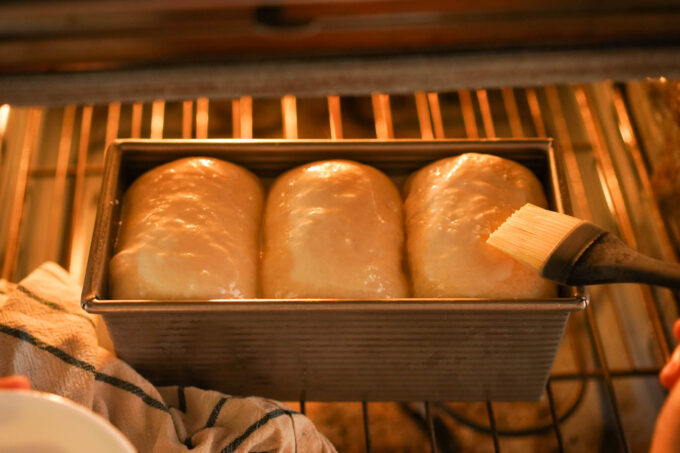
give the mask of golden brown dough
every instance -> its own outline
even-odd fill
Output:
[[[125,193],[123,200],[121,224],[114,256],[110,263],[111,296],[115,299],[180,299],[257,298],[257,266],[259,254],[259,228],[264,195],[259,180],[246,169],[218,159],[197,157],[181,159],[155,168],[138,178]]]
[[[312,163],[289,171],[276,180],[270,191],[265,208],[264,243],[262,262],[262,295],[267,298],[387,298],[406,297],[409,291],[402,268],[403,252],[403,228],[402,201],[398,190],[386,176],[374,168],[353,162],[336,160]]]
[[[553,296],[555,291],[554,285],[541,278],[535,270],[487,244],[486,239],[511,213],[528,202],[543,207],[548,206],[540,183],[530,170],[515,162],[491,155],[469,153],[435,162],[418,171],[410,180],[405,205],[408,260],[415,297],[479,297],[502,298],[535,298]]]

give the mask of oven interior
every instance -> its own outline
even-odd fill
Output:
[[[451,90],[347,95],[209,98],[203,97],[176,101],[159,98],[150,102],[101,102],[90,104],[0,105],[0,253],[2,278],[17,282],[46,259],[57,262],[82,281],[89,248],[107,146],[116,138],[353,139],[400,139],[552,137],[564,158],[574,213],[620,235],[628,244],[647,254],[676,262],[680,237],[680,83],[662,78],[653,80]],[[593,286],[588,309],[571,316],[541,401],[529,403],[385,402],[363,401],[343,403],[296,401],[288,404],[307,414],[322,432],[343,452],[524,452],[528,451],[591,452],[642,452],[648,449],[656,416],[666,396],[656,377],[675,345],[669,330],[678,313],[678,294],[666,289],[634,284]]]

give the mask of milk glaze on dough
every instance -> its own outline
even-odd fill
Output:
[[[126,192],[123,199],[121,225],[113,258],[110,263],[110,294],[115,299],[180,299],[257,298],[257,269],[259,254],[259,228],[264,195],[260,182],[253,174],[243,168],[218,159],[197,157],[182,159],[154,168],[137,179]]]
[[[540,183],[531,171],[515,162],[491,155],[469,153],[435,162],[418,171],[407,184],[405,205],[408,260],[415,297],[477,297],[500,298],[537,298],[555,296],[555,286],[541,278],[535,270],[487,244],[485,239],[513,212],[528,202],[546,208],[547,202]]]
[[[381,172],[371,167],[350,161],[333,160],[313,163],[289,171],[275,181],[268,196],[265,211],[263,252],[261,273],[263,296],[267,298],[395,298],[408,296],[408,288],[402,265],[404,240],[402,202],[399,192],[391,181]]]

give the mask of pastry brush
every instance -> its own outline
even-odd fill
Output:
[[[644,255],[630,248],[614,235],[589,222],[563,214],[547,210],[528,203],[514,213],[488,238],[487,243],[536,268],[541,276],[558,283],[576,286],[607,283],[637,282],[680,289],[680,265],[664,262]]]

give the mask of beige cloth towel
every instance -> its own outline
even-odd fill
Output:
[[[107,350],[98,345],[94,319],[80,308],[80,288],[64,270],[54,263],[45,263],[17,285],[0,280],[0,376],[23,374],[29,377],[34,389],[59,394],[85,406],[107,419],[121,430],[141,452],[177,452],[190,450],[200,452],[336,452],[330,442],[318,432],[309,419],[279,402],[257,397],[235,397],[191,387],[155,387]]]

